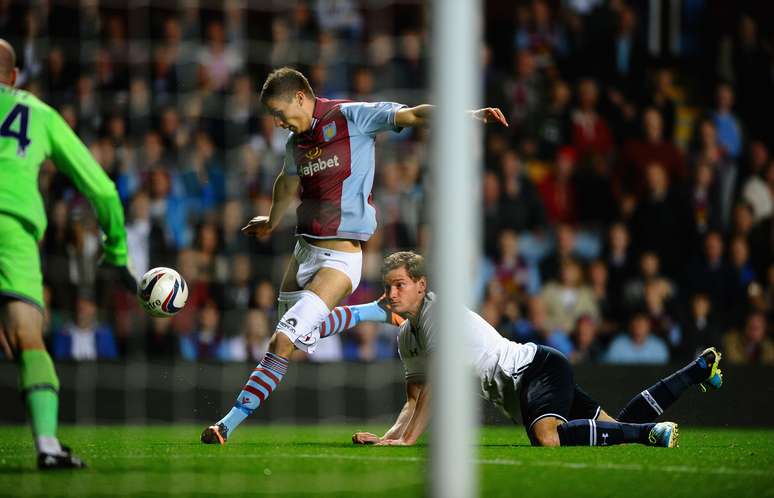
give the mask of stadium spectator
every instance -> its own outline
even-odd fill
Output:
[[[733,197],[738,188],[739,178],[737,162],[729,156],[718,139],[716,126],[712,120],[704,119],[698,124],[699,144],[693,156],[695,168],[704,163],[711,168],[713,174],[717,199],[717,212],[716,217],[719,224],[724,230],[728,227],[733,201]]]
[[[99,321],[97,305],[93,298],[85,296],[80,296],[76,299],[75,316],[73,321],[66,324],[52,335],[51,342],[52,354],[57,359],[67,359],[79,361],[103,359],[114,359],[118,357],[118,348],[110,327]]]
[[[685,288],[691,294],[700,292],[705,293],[709,296],[713,307],[722,319],[727,318],[727,314],[731,309],[734,298],[733,291],[736,287],[732,270],[725,259],[724,243],[719,232],[709,232],[704,240],[704,257],[693,261],[687,268],[685,278]]]
[[[690,189],[688,200],[691,206],[692,230],[691,235],[693,239],[691,246],[698,248],[707,231],[711,229],[716,230],[723,228],[722,222],[723,208],[718,185],[714,177],[715,171],[712,166],[705,162],[699,162],[694,169],[694,177]]]
[[[500,181],[496,173],[492,171],[485,171],[482,182],[482,206],[483,218],[482,227],[483,247],[484,253],[487,257],[492,258],[496,257],[498,242],[498,233],[500,229],[500,219],[499,204],[501,192],[501,188]]]
[[[721,343],[721,328],[719,322],[712,309],[711,301],[707,295],[699,293],[692,296],[690,300],[690,309],[687,318],[681,325],[682,333],[682,341],[674,359],[679,360],[689,360],[708,347]]]
[[[646,100],[647,106],[658,111],[662,118],[663,122],[663,135],[666,141],[673,141],[675,138],[675,129],[677,117],[677,111],[678,105],[676,95],[679,91],[674,84],[674,74],[672,70],[665,68],[660,68],[655,71],[652,77],[652,90]]]
[[[599,92],[597,84],[592,79],[582,79],[578,85],[578,105],[572,114],[572,143],[582,160],[586,160],[596,156],[606,157],[612,152],[614,144],[611,132],[607,122],[597,111]]]
[[[598,322],[589,316],[584,315],[577,320],[576,325],[571,335],[573,343],[573,349],[568,358],[572,364],[587,363],[597,363],[602,357],[603,349],[598,339],[599,333]]]
[[[576,216],[579,223],[591,229],[596,230],[610,224],[620,216],[631,210],[633,206],[627,207],[617,202],[613,191],[610,170],[610,160],[602,156],[596,156],[589,162],[579,164],[574,176],[576,199],[575,204],[578,211]]]
[[[158,235],[158,231],[154,234],[150,216],[150,200],[148,196],[144,191],[140,191],[133,198],[130,205],[129,216],[129,220],[126,225],[128,251],[131,256],[133,269],[137,274],[141,275],[150,269],[151,248],[153,245],[154,238],[152,235]]]
[[[618,299],[622,304],[623,300],[622,292],[627,281],[634,276],[636,265],[631,245],[631,241],[628,229],[624,223],[620,222],[615,222],[610,227],[607,234],[607,239],[604,251],[604,256],[608,271],[610,286],[614,293],[618,295]]]
[[[244,63],[242,53],[229,46],[222,21],[213,20],[208,23],[206,30],[207,42],[206,47],[200,51],[198,59],[204,71],[203,76],[209,81],[211,90],[220,91],[229,85],[232,75],[242,69]]]
[[[571,90],[569,84],[561,79],[553,82],[548,103],[539,110],[535,118],[535,134],[538,144],[539,158],[546,160],[555,157],[557,150],[570,141],[570,129],[571,121],[570,114]]]
[[[261,311],[257,309],[250,309],[243,317],[242,332],[238,335],[225,341],[223,355],[223,359],[227,361],[256,363],[260,361],[268,349],[268,345],[271,334],[271,329],[268,317]]]
[[[674,273],[681,269],[688,255],[688,237],[690,224],[689,211],[679,191],[670,185],[667,172],[663,165],[657,162],[646,165],[645,174],[647,193],[638,203],[630,223],[630,232],[633,237],[633,245],[639,250],[653,251],[657,254],[666,273]]]
[[[747,316],[743,331],[732,330],[724,335],[724,349],[726,356],[730,362],[740,364],[774,364],[774,342],[769,336],[768,326],[766,316],[760,312],[753,312]]]
[[[220,310],[214,301],[208,301],[199,309],[196,329],[187,334],[181,335],[179,345],[182,358],[189,361],[206,361],[221,360],[226,356],[224,343],[220,326]]]
[[[679,349],[683,338],[677,314],[674,308],[674,302],[671,298],[671,290],[668,284],[664,280],[658,279],[653,279],[646,282],[644,290],[644,307],[643,311],[647,314],[651,324],[651,332],[656,336],[664,340],[668,345],[671,351]]]
[[[533,296],[528,299],[527,304],[527,313],[526,320],[519,320],[516,325],[516,336],[522,338],[522,342],[534,342],[552,347],[560,351],[566,355],[570,355],[573,349],[573,344],[567,331],[551,328],[547,313],[547,308],[545,303],[541,296]]]
[[[575,222],[578,209],[574,172],[577,160],[576,151],[571,147],[562,147],[557,151],[555,163],[544,179],[538,185],[538,189],[541,195],[548,219],[553,223],[571,223]]]
[[[219,308],[223,311],[222,328],[225,334],[233,335],[240,329],[240,325],[245,321],[245,315],[248,310],[253,293],[251,261],[248,254],[241,253],[232,255],[229,262],[228,278],[222,283],[217,286],[218,301]]]
[[[510,229],[520,233],[524,231],[531,231],[543,228],[546,224],[545,211],[536,188],[532,182],[523,171],[523,165],[517,152],[513,150],[507,150],[502,156],[500,163],[501,194],[498,211],[500,215],[500,227]]]
[[[151,218],[155,224],[162,228],[164,237],[164,244],[170,251],[187,247],[191,240],[191,230],[187,223],[188,215],[188,208],[184,200],[179,197],[173,190],[171,174],[163,166],[150,171],[148,184],[151,201]]]
[[[645,78],[644,70],[646,66],[645,61],[647,57],[646,50],[636,30],[637,26],[637,17],[632,7],[624,5],[619,9],[615,36],[607,46],[607,50],[601,56],[604,69],[604,79],[608,87],[615,92],[620,92],[622,97],[632,100],[641,100],[640,89]]]
[[[267,280],[261,280],[255,285],[253,294],[251,298],[250,308],[258,309],[260,311],[265,314],[269,322],[273,324],[276,319],[276,291],[271,281]]]
[[[372,322],[361,322],[353,332],[355,333],[356,341],[347,341],[344,350],[344,358],[356,361],[364,362],[381,361],[395,357],[395,338],[396,332],[395,328],[389,325],[380,324]]]
[[[527,50],[518,50],[514,56],[514,79],[506,80],[504,92],[509,99],[510,105],[508,117],[510,125],[514,132],[525,131],[525,127],[535,118],[543,100],[542,90],[544,86],[542,75],[537,69],[534,55]]]
[[[147,327],[145,337],[145,356],[149,359],[170,361],[177,358],[179,350],[179,340],[172,329],[172,321],[165,317],[152,317],[147,322]]]
[[[399,50],[398,56],[393,62],[395,75],[397,76],[395,83],[397,88],[402,89],[419,90],[427,87],[427,67],[422,52],[423,41],[422,34],[413,30],[406,30],[400,35]]]
[[[639,274],[626,281],[623,287],[623,297],[625,309],[630,312],[645,305],[645,285],[649,280],[662,279],[668,284],[672,296],[676,291],[675,284],[661,273],[661,262],[657,254],[653,252],[645,252],[640,256],[639,265]]]
[[[747,293],[748,286],[758,279],[751,262],[750,255],[749,246],[745,238],[740,236],[736,236],[731,240],[730,255],[730,262],[734,277],[735,286],[731,290],[736,300],[740,296],[745,297]]]
[[[663,119],[660,113],[655,109],[646,109],[643,115],[643,134],[642,138],[627,141],[622,147],[620,157],[614,172],[615,186],[620,195],[627,193],[632,193],[642,198],[649,193],[647,187],[651,186],[648,178],[653,164],[657,164],[664,169],[670,184],[674,185],[678,184],[686,178],[686,171],[683,155],[677,147],[664,136]]]
[[[543,0],[532,1],[529,7],[524,7],[519,10],[517,15],[520,22],[514,37],[514,45],[517,50],[527,50],[534,56],[536,67],[541,70],[546,70],[555,65],[554,58],[560,58],[565,56],[567,47],[564,33],[554,18],[548,3]]]
[[[565,224],[561,224],[556,227],[555,244],[553,252],[540,263],[540,276],[543,283],[560,278],[560,269],[563,263],[572,259],[580,259],[580,255],[577,251],[577,235],[576,231],[571,225]]]
[[[609,270],[603,259],[598,259],[591,262],[588,267],[588,275],[589,285],[599,308],[600,315],[599,320],[595,323],[595,327],[605,336],[620,329],[619,323],[623,315],[620,292],[613,290],[609,277]]]
[[[753,213],[755,222],[757,223],[771,216],[774,211],[774,199],[764,176],[768,170],[773,168],[769,166],[763,168],[760,173],[755,172],[750,175],[745,182],[742,188],[742,197],[744,202],[749,205]]]
[[[618,335],[612,342],[605,357],[605,362],[613,364],[666,364],[669,359],[669,351],[665,342],[661,339],[651,334],[651,325],[647,315],[641,312],[637,312],[631,317],[629,325],[629,332]]]
[[[531,289],[536,289],[534,269],[529,267],[526,261],[519,253],[519,243],[517,234],[511,230],[504,230],[500,232],[499,243],[499,255],[494,266],[494,276],[500,283],[505,292],[508,296],[517,298],[522,297]]]
[[[749,131],[756,134],[767,132],[768,124],[760,111],[762,100],[766,102],[770,97],[772,86],[771,76],[765,70],[768,63],[768,56],[762,42],[758,22],[750,14],[742,14],[739,19],[738,31],[733,40],[733,47],[731,53],[731,60],[733,71],[733,77],[737,88],[739,117],[745,124]]]
[[[741,155],[743,143],[742,130],[737,117],[733,112],[734,98],[735,97],[733,88],[728,83],[722,83],[717,86],[716,93],[716,106],[712,116],[714,122],[717,129],[718,140],[723,147],[728,156],[734,159],[738,159]]]
[[[177,255],[177,260],[173,262],[175,267],[178,271],[186,280],[189,290],[188,300],[185,308],[171,319],[173,323],[173,328],[177,334],[188,334],[196,328],[196,322],[200,309],[209,302],[212,302],[212,292],[209,283],[199,275],[199,270],[198,253],[191,249],[186,249],[180,251]]]
[[[587,315],[598,321],[599,317],[599,308],[592,291],[583,281],[582,269],[579,263],[571,258],[560,263],[559,280],[550,282],[542,289],[541,298],[546,305],[547,324],[549,329],[562,331],[566,335],[570,334],[578,318],[583,315]]]

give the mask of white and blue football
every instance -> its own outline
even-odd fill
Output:
[[[158,267],[150,270],[144,274],[139,284],[138,297],[143,307],[149,315],[160,317],[167,317],[175,315],[185,306],[188,296],[188,287],[185,281],[179,273],[173,269],[164,267]]]

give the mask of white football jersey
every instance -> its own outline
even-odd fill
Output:
[[[464,334],[469,360],[480,380],[481,396],[502,407],[504,390],[517,390],[523,372],[533,360],[537,347],[534,343],[519,344],[504,338],[480,316],[471,310],[466,310],[469,320],[464,327]],[[416,320],[407,320],[401,325],[398,340],[400,357],[404,365],[407,382],[424,383],[428,366],[428,357],[435,349],[435,342],[441,333],[437,331],[437,317],[434,317],[433,309],[436,298],[434,293],[428,292],[418,316]]]

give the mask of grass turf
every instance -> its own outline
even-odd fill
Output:
[[[59,436],[91,465],[86,471],[36,472],[33,450],[27,427],[0,427],[0,496],[29,497],[178,496],[422,496],[425,490],[427,445],[408,447],[354,447],[348,438],[356,430],[383,431],[385,427],[309,426],[256,426],[241,427],[226,447],[200,445],[198,441],[200,427],[187,426],[153,427],[63,427]],[[774,496],[774,431],[691,428],[681,428],[681,448],[671,450],[633,446],[602,448],[531,448],[521,427],[487,427],[482,430],[478,456],[480,495],[484,497],[507,496],[544,496],[645,497]]]

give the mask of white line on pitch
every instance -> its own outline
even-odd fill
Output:
[[[739,475],[762,476],[771,474],[770,472],[758,469],[749,469],[726,467],[701,468],[693,466],[681,465],[649,466],[636,464],[594,463],[547,461],[528,461],[497,458],[499,459],[476,459],[475,462],[482,465],[520,466],[531,467],[555,467],[568,469],[589,470],[656,471],[674,473],[696,474]],[[225,459],[326,459],[397,462],[425,462],[426,458],[411,456],[340,455],[334,454],[313,454],[273,455],[269,457],[258,455],[200,454],[187,456],[196,459],[200,458]],[[159,459],[164,457],[159,455],[126,455],[119,458],[129,460]],[[28,457],[20,455],[0,455],[0,461],[16,460]]]

